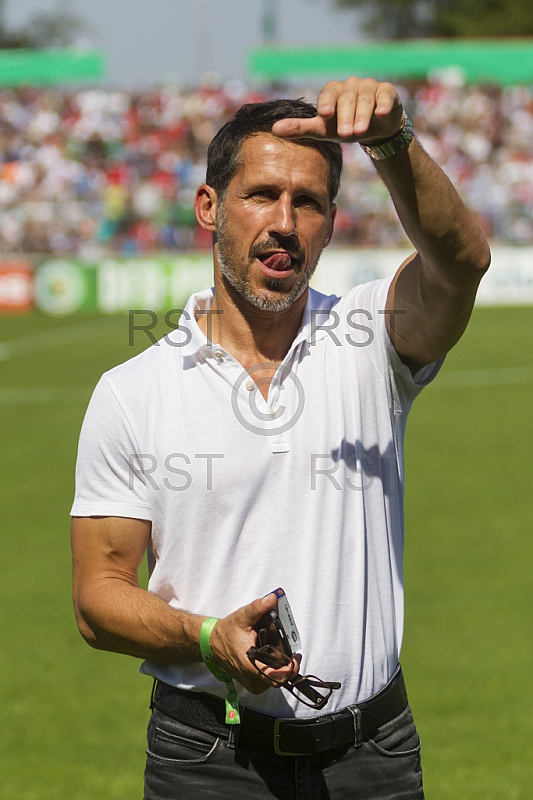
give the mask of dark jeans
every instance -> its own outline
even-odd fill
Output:
[[[145,800],[201,800],[208,798],[227,800],[332,800],[424,800],[420,759],[420,741],[408,706],[400,715],[379,728],[373,736],[356,749],[353,745],[311,756],[280,756],[269,750],[245,746],[230,749],[226,739],[179,722],[154,709],[148,728],[147,764],[145,774]]]

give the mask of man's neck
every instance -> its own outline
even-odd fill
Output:
[[[308,294],[308,289],[285,311],[263,311],[255,307],[229,286],[217,286],[218,281],[215,281],[215,292],[210,311],[199,316],[197,321],[202,331],[211,338],[211,342],[219,344],[247,369],[253,366],[267,362],[274,363],[281,363],[288,351],[301,325]]]

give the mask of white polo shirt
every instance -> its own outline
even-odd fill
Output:
[[[386,685],[398,663],[403,629],[403,442],[406,417],[415,396],[435,375],[441,363],[426,367],[414,378],[398,357],[387,336],[384,311],[391,278],[357,286],[345,298],[328,297],[310,290],[301,328],[272,381],[266,402],[248,372],[222,347],[207,341],[193,313],[210,308],[212,289],[191,297],[180,319],[180,328],[136,357],[104,374],[89,403],[80,438],[73,516],[119,516],[152,520],[150,590],[174,607],[219,618],[282,585],[288,595],[302,639],[302,672],[343,683],[326,707],[332,711],[367,698]],[[168,666],[145,662],[142,671],[184,689],[200,690],[223,696],[226,691],[202,663]],[[277,716],[307,716],[312,712],[286,692],[273,689],[257,697],[238,687],[242,703]]]

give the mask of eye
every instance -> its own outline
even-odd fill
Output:
[[[253,200],[270,200],[275,199],[276,196],[274,190],[267,187],[263,187],[265,188],[251,189],[246,195],[247,198]]]
[[[317,210],[321,210],[322,206],[320,202],[315,198],[306,195],[302,195],[295,200],[295,206],[300,207],[309,208]]]
[[[249,196],[253,199],[264,200],[268,200],[275,199],[275,194],[273,190],[266,188],[262,188],[252,191]]]

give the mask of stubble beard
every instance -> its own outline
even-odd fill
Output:
[[[299,276],[291,291],[287,295],[283,289],[283,279],[270,278],[266,281],[264,288],[268,294],[253,289],[250,282],[250,272],[249,265],[245,268],[240,270],[235,267],[236,253],[238,249],[236,239],[227,231],[227,220],[222,206],[218,207],[217,220],[217,229],[218,261],[221,274],[226,279],[233,289],[258,310],[270,312],[280,312],[288,310],[306,290],[313,275],[326,242],[324,241],[318,255],[313,263],[309,263]],[[264,249],[279,247],[279,243],[274,240],[269,240],[261,244]],[[273,297],[271,293],[277,293],[279,297]],[[250,261],[253,260],[250,252]]]

